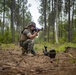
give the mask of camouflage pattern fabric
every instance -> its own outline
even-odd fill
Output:
[[[30,25],[36,26],[35,22],[32,21],[28,23],[27,27],[32,26]]]
[[[28,27],[23,30],[20,37],[20,45],[22,48],[22,53],[23,55],[26,51],[26,53],[30,52],[35,55],[35,52],[33,48],[34,44],[33,40],[32,40],[28,37],[30,36],[34,33],[30,30],[29,26],[33,25],[34,27],[35,25],[35,23],[34,22],[30,22],[28,25]]]
[[[22,48],[23,46],[22,51],[22,55],[25,54],[26,51],[26,55],[29,51],[30,52],[34,55],[35,55],[35,52],[33,48],[34,44],[34,42],[30,39],[27,40],[22,42],[21,43]]]

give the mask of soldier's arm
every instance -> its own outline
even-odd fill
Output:
[[[25,29],[24,34],[28,36],[27,37],[31,38],[29,39],[33,39],[38,35],[38,31],[36,32],[33,33],[35,34],[31,34],[27,29],[26,31]]]
[[[30,32],[27,36],[31,39],[34,39],[38,34],[38,32],[33,33],[35,34],[30,34]]]

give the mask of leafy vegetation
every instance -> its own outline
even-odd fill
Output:
[[[47,42],[42,42],[38,44],[35,44],[35,50],[43,50],[45,45],[46,47],[47,45],[48,50],[54,49],[58,52],[64,51],[66,46],[67,48],[68,46],[71,47],[76,47],[76,44],[74,43],[70,43],[58,44],[51,44]]]
[[[64,43],[65,45],[66,41],[68,43],[72,42],[70,43],[76,43],[76,37],[75,39],[76,35],[76,0],[39,0],[40,2],[39,11],[41,15],[40,14],[39,20],[39,24],[43,27],[43,31],[39,32],[39,36],[35,39],[35,42],[36,44],[40,43],[44,45],[48,45],[48,47],[50,46],[46,43],[44,42],[48,42],[50,44],[54,44],[58,43],[59,46],[60,43],[60,45]],[[32,4],[28,4],[28,0],[0,0],[0,14],[2,15],[0,19],[0,43],[5,44],[14,43],[18,43],[19,41],[21,31],[28,23],[28,22],[32,20],[32,16],[29,10],[29,8],[31,5]],[[55,30],[57,29],[56,25],[58,25],[58,31]],[[58,20],[58,23],[55,21]],[[58,34],[56,33],[57,31],[58,33]],[[68,15],[71,14],[73,15]],[[69,6],[70,5],[72,6]],[[57,41],[58,39],[58,42]]]
[[[61,52],[65,50],[65,47],[69,47],[67,46],[71,47],[75,47],[76,49],[76,44],[74,43],[70,43],[58,44],[51,44],[47,42],[41,42],[43,43],[39,43],[34,45],[34,49],[38,51],[43,51],[45,45],[46,46],[47,46],[48,51],[52,49],[54,49],[58,52]],[[16,47],[18,50],[19,48],[19,46],[15,44],[1,44],[2,49],[6,49],[11,48],[12,49]]]

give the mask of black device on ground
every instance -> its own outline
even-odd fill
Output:
[[[44,55],[48,56],[47,46],[44,46],[45,49],[43,51]]]
[[[55,49],[51,49],[50,51],[47,50],[47,46],[44,46],[44,50],[43,51],[44,55],[49,56],[51,58],[55,58],[56,54],[56,53]]]
[[[56,51],[53,49],[52,48],[49,52],[49,54],[48,54],[50,58],[55,58],[56,54]]]

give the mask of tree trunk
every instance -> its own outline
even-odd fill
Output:
[[[60,43],[58,41],[58,0],[57,1],[57,2],[56,6],[57,4],[56,9],[56,24],[55,33],[56,43]]]
[[[16,42],[15,41],[14,28],[14,18],[13,20],[14,16],[14,1],[16,0],[12,0],[11,7],[11,27],[12,39],[12,43]]]
[[[46,41],[46,4],[47,0],[44,0],[44,41]]]
[[[24,16],[25,18],[24,13],[24,0],[23,1],[23,29],[24,27]]]
[[[17,13],[14,13],[18,16],[16,16],[17,20],[17,26],[16,31],[19,33],[18,29],[19,31],[19,8],[20,2],[19,1],[21,0],[17,0],[18,4],[19,4],[17,9],[14,11]],[[16,12],[16,10],[17,10],[17,11]]]
[[[68,0],[68,42],[71,42],[71,30],[70,27],[71,29],[70,20],[70,0]]]
[[[4,31],[5,19],[5,0],[4,1],[4,7],[3,18],[3,22],[2,31],[2,35],[4,35]]]
[[[48,21],[48,41],[49,43],[50,31],[50,24],[51,26],[50,21],[50,0],[49,1],[49,10]]]
[[[55,41],[55,37],[54,26],[54,22],[53,24],[54,21],[53,16],[56,14],[52,15],[52,20],[53,32],[53,45]],[[52,0],[52,13],[53,11],[53,2],[55,1]]]
[[[71,32],[71,41],[73,41],[73,22],[74,10],[74,0],[73,2],[73,6],[72,15],[72,19],[71,26],[72,24],[71,29],[72,27]]]

